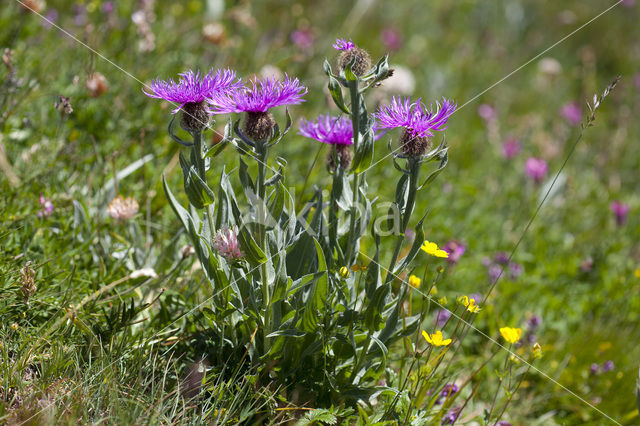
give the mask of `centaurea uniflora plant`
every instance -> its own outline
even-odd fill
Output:
[[[298,400],[321,406],[348,404],[372,396],[391,365],[387,357],[389,345],[402,341],[416,354],[419,346],[444,347],[459,345],[460,332],[429,330],[426,342],[420,335],[423,323],[433,317],[425,312],[434,292],[421,293],[434,280],[415,271],[416,262],[445,264],[450,253],[425,240],[421,219],[413,224],[412,217],[417,192],[429,184],[447,164],[447,147],[443,142],[431,150],[430,138],[445,130],[456,103],[446,99],[429,109],[419,100],[396,98],[372,115],[364,98],[391,74],[386,55],[373,65],[368,53],[350,40],[338,39],[333,46],[338,50],[336,68],[327,59],[323,66],[332,99],[340,113],[325,113],[310,121],[301,119],[298,139],[290,138],[287,143],[311,143],[304,137],[316,140],[330,149],[327,165],[332,180],[329,188],[318,187],[298,204],[286,186],[286,159],[269,155],[286,136],[293,122],[287,107],[303,104],[308,89],[296,77],[253,79],[242,85],[231,70],[182,73],[177,81],[154,81],[147,95],[173,102],[182,129],[192,137],[185,141],[170,119],[169,134],[191,154],[179,155],[188,207],[184,207],[164,179],[165,194],[188,236],[212,290],[211,304],[206,308],[208,341],[215,342],[207,354],[213,368],[224,374],[235,367],[255,376],[255,384],[272,384],[288,395],[295,391]],[[389,160],[401,172],[385,225],[372,214],[377,197],[369,196],[365,173],[374,165],[374,147],[378,129],[401,127],[400,148]],[[203,135],[213,124],[213,116],[230,115],[222,141],[212,147],[205,146]],[[423,294],[422,307],[418,315],[405,315],[404,308],[409,290]],[[221,164],[217,155],[231,145],[238,154],[238,165]],[[370,232],[375,252],[366,254],[360,242]],[[435,165],[425,180],[420,180],[420,169],[428,163]],[[390,396],[406,392],[406,380],[390,390]],[[411,240],[404,239],[410,223],[416,234]],[[282,112],[287,122],[281,130],[276,117]],[[381,267],[382,257],[391,259],[388,268]],[[212,171],[218,170],[214,187]]]

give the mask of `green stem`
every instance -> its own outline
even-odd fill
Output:
[[[257,142],[256,146],[258,154],[258,177],[257,181],[258,203],[258,234],[259,244],[264,253],[267,253],[266,229],[265,225],[266,217],[266,174],[268,151],[268,147],[266,142]],[[268,349],[266,336],[269,334],[270,326],[270,297],[266,261],[261,264],[260,271],[262,286],[264,309],[264,327],[263,331],[264,347],[265,354]]]
[[[355,255],[352,251],[354,250],[355,237],[354,235],[357,209],[357,205],[359,201],[359,173],[354,171],[353,179],[352,198],[352,204],[350,214],[349,236],[347,244],[347,250],[345,254],[346,258],[345,266],[349,267],[354,259]],[[359,137],[360,105],[359,101],[361,96],[358,92],[358,80],[349,82],[349,88],[351,100],[351,111],[353,135],[353,147],[354,153],[358,153]]]
[[[405,233],[414,209],[417,187],[421,165],[418,160],[411,158],[408,161],[408,167],[410,172],[409,177],[409,191],[406,205],[402,217],[400,233],[396,238],[396,242],[394,250],[387,272],[385,283],[390,282],[394,276],[393,271],[397,262],[404,239]]]
[[[196,168],[198,172],[199,176],[205,183],[207,182],[206,173],[205,163],[202,140],[202,132],[193,132],[192,136],[194,144],[193,148],[195,155]],[[210,239],[209,244],[213,243],[212,242],[215,229],[213,218],[214,216],[214,207],[212,203],[207,206],[207,210],[206,214],[208,223],[210,230]]]

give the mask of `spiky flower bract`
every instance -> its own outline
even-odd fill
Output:
[[[248,112],[266,112],[271,108],[286,105],[295,105],[304,102],[303,96],[307,93],[307,88],[301,84],[298,78],[291,79],[287,74],[283,82],[272,78],[257,79],[251,80],[251,87],[245,86],[234,88],[227,93],[208,99],[208,101],[211,106],[210,111],[213,114],[218,114]]]
[[[444,131],[447,127],[447,121],[458,105],[443,97],[442,104],[438,103],[434,112],[433,106],[427,109],[420,98],[412,104],[410,97],[393,97],[390,104],[381,106],[375,115],[379,128],[404,128],[404,132],[400,140],[402,153],[409,157],[415,157],[425,154],[430,144],[428,138],[432,137],[436,131]]]
[[[172,111],[173,114],[177,113],[186,103],[199,103],[204,101],[209,98],[215,97],[232,89],[239,87],[241,84],[240,80],[236,80],[235,72],[229,69],[215,70],[212,69],[204,75],[198,70],[195,72],[191,70],[179,74],[179,78],[177,82],[172,79],[166,80],[154,79],[150,86],[152,93],[142,91],[149,97],[160,99],[179,104],[179,106]]]
[[[364,75],[371,67],[371,57],[367,51],[357,46],[350,40],[348,41],[344,39],[337,39],[333,45],[334,48],[342,52],[338,58],[338,65],[341,70],[345,70],[353,60],[352,70],[355,75],[360,76]]]

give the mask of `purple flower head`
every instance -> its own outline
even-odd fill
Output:
[[[505,159],[510,159],[518,155],[521,151],[521,143],[517,140],[512,138],[508,138],[503,142],[502,149],[502,154]]]
[[[454,383],[450,383],[452,384],[446,384],[443,388],[441,392],[441,396],[446,397],[448,397],[458,392],[460,388]]]
[[[590,373],[592,374],[596,374],[598,373],[600,368],[598,364],[596,363],[592,363],[590,367]]]
[[[502,252],[496,252],[494,255],[494,262],[501,265],[506,265],[509,261],[509,254],[505,252],[501,251]]]
[[[455,407],[448,411],[443,417],[441,421],[441,424],[445,425],[450,424],[454,424],[459,416],[461,412],[461,407]]]
[[[44,20],[42,21],[42,25],[45,29],[49,29],[52,28],[57,21],[59,17],[59,14],[57,10],[52,8],[53,9],[48,10]]]
[[[497,118],[497,114],[495,109],[491,106],[488,104],[481,104],[478,108],[477,113],[478,111],[478,114],[483,120],[487,122],[495,120]]]
[[[509,275],[511,279],[517,279],[522,273],[524,269],[524,268],[521,264],[514,262],[510,262],[508,266],[509,268]]]
[[[427,110],[426,106],[422,103],[420,97],[415,103],[411,103],[410,97],[397,97],[393,96],[391,104],[381,106],[375,116],[379,123],[378,128],[389,128],[404,127],[409,135],[413,138],[418,137],[432,137],[434,131],[444,131],[447,127],[447,120],[453,113],[457,106],[454,102],[443,98],[442,104],[438,103],[435,112],[432,107]]]
[[[54,209],[54,207],[50,199],[46,197],[45,198],[43,194],[40,194],[39,201],[40,205],[42,206],[42,210],[38,210],[38,217],[42,218],[46,218],[50,216],[52,213]]]
[[[395,29],[391,28],[383,29],[380,35],[381,40],[387,50],[392,51],[399,50],[402,46],[402,38],[400,34]]]
[[[82,26],[86,24],[87,20],[87,11],[86,6],[78,4],[73,6],[74,17],[73,18],[73,23],[78,26]]]
[[[234,226],[233,228],[224,228],[217,231],[213,239],[213,247],[219,254],[228,260],[233,261],[242,258],[244,254],[241,249],[237,236],[237,230]]]
[[[439,309],[435,311],[435,315],[434,315],[437,328],[441,328],[445,325],[452,315],[451,312],[445,309]]]
[[[637,0],[621,0],[621,4],[626,7],[629,8],[633,7],[635,5],[636,1]]]
[[[634,84],[636,88],[636,89],[640,90],[640,72],[634,75]]]
[[[525,171],[527,175],[531,178],[538,184],[542,182],[548,172],[548,168],[547,164],[544,160],[533,157],[527,159],[525,166]]]
[[[581,122],[582,118],[582,110],[578,102],[573,102],[566,104],[561,108],[560,112],[562,116],[569,124],[573,126],[577,126]]]
[[[210,98],[219,96],[240,86],[240,80],[236,81],[236,76],[234,71],[227,69],[214,71],[212,68],[208,73],[203,75],[198,71],[194,72],[191,70],[179,74],[180,77],[177,83],[172,79],[164,81],[157,79],[152,82],[150,87],[152,91],[151,93],[142,90],[148,96],[153,98],[162,99],[180,105],[171,112],[175,115],[186,103],[200,103]]]
[[[616,223],[620,226],[624,225],[626,222],[628,214],[630,210],[630,206],[615,199],[610,205],[610,209],[614,214],[616,219]]]
[[[492,282],[493,282],[497,281],[500,277],[502,273],[502,268],[500,265],[496,264],[492,264],[488,266],[487,272],[491,281]]]
[[[463,243],[456,240],[451,240],[443,246],[443,250],[449,253],[449,257],[447,259],[448,262],[453,265],[457,264],[462,256],[466,251],[466,247]]]
[[[101,6],[101,9],[104,13],[109,14],[113,12],[115,8],[115,5],[113,1],[104,1]]]
[[[527,325],[531,331],[535,331],[540,326],[542,322],[542,318],[538,315],[534,314],[527,319]]]
[[[290,40],[299,48],[303,50],[309,49],[313,47],[314,42],[315,38],[311,30],[307,28],[306,29],[294,30],[290,35]]]
[[[334,49],[342,51],[347,51],[352,49],[356,46],[355,45],[351,40],[347,41],[346,39],[336,39],[336,40],[333,45],[332,45]]]
[[[611,371],[615,368],[614,362],[611,360],[607,360],[602,366],[602,372],[605,373]]]
[[[243,86],[234,88],[226,94],[214,97],[208,100],[212,107],[210,111],[213,114],[218,114],[248,112],[266,112],[271,108],[284,105],[295,105],[304,102],[302,98],[307,92],[307,88],[303,86],[297,78],[292,79],[285,74],[284,82],[269,77],[262,79],[257,78],[251,81],[252,87]]]
[[[343,117],[333,117],[328,114],[319,116],[315,121],[307,121],[303,119],[301,121],[299,134],[309,138],[315,139],[321,142],[333,145],[353,145],[353,129],[351,120]]]

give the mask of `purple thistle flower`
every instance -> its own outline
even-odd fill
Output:
[[[614,213],[616,220],[617,225],[620,226],[624,225],[626,222],[628,214],[630,210],[630,206],[618,200],[614,200],[610,205],[610,210]]]
[[[225,93],[240,86],[241,82],[236,80],[235,72],[229,69],[219,70],[214,71],[212,68],[207,74],[202,75],[199,70],[194,73],[192,70],[179,74],[180,77],[177,83],[172,79],[165,81],[157,79],[152,82],[151,87],[152,92],[150,93],[143,91],[149,97],[160,99],[179,104],[177,108],[172,111],[173,114],[177,113],[186,103],[200,103],[210,98],[220,96],[221,93]]]
[[[611,360],[607,360],[602,366],[602,367],[601,371],[604,373],[611,371],[615,368],[614,362]]]
[[[352,49],[356,46],[355,45],[351,40],[347,41],[346,39],[336,39],[336,40],[332,46],[334,49],[342,51],[347,51]]]
[[[494,254],[494,262],[501,265],[506,265],[509,261],[509,254],[505,252],[501,251]]]
[[[107,14],[111,14],[114,10],[115,9],[115,5],[113,1],[106,1],[102,3],[101,8],[102,11]]]
[[[578,102],[573,102],[566,104],[561,108],[560,112],[562,116],[569,124],[573,126],[577,126],[581,122],[582,118],[582,110]]]
[[[534,314],[527,319],[527,325],[531,331],[535,331],[540,326],[542,322],[542,318],[538,315]]]
[[[237,230],[235,226],[232,228],[224,228],[217,231],[213,239],[213,248],[222,256],[228,260],[233,261],[242,258],[244,254],[241,249],[237,236]]]
[[[271,108],[284,105],[295,105],[304,102],[302,98],[307,92],[307,88],[301,84],[297,77],[292,79],[285,74],[285,80],[281,81],[271,78],[259,79],[257,78],[252,81],[252,87],[243,86],[241,87],[235,87],[227,93],[220,96],[216,96],[207,100],[211,106],[210,112],[213,114],[219,114],[249,112],[266,112]]]
[[[491,281],[492,282],[493,282],[497,281],[500,277],[502,273],[502,267],[496,264],[492,264],[488,266],[487,272]]]
[[[42,218],[46,218],[50,216],[52,213],[54,209],[54,207],[50,199],[46,197],[45,198],[43,194],[40,194],[39,201],[40,205],[42,206],[42,210],[37,211],[38,217]]]
[[[325,143],[333,145],[353,145],[353,129],[351,120],[343,117],[333,117],[328,114],[319,116],[315,121],[307,121],[303,119],[301,121],[299,134],[319,141]]]
[[[510,159],[518,155],[521,151],[521,145],[518,140],[511,138],[507,138],[504,142],[502,146],[502,154],[505,159]]]
[[[457,106],[454,102],[443,98],[442,105],[436,102],[437,108],[434,112],[432,107],[428,110],[422,102],[420,97],[415,103],[411,103],[410,97],[395,97],[394,95],[390,105],[381,106],[375,116],[379,123],[378,128],[389,128],[404,127],[409,135],[413,138],[418,137],[432,137],[434,131],[444,131],[447,127],[447,120],[453,113]]]
[[[525,166],[525,171],[527,175],[531,178],[538,184],[542,182],[548,172],[548,168],[547,164],[544,160],[533,157],[527,159]]]
[[[590,367],[590,373],[592,374],[596,374],[598,373],[600,368],[598,364],[596,363],[592,363]]]
[[[58,11],[55,9],[50,9],[45,16],[45,18],[42,23],[42,25],[45,29],[49,29],[53,27],[56,23],[58,21],[59,15]]]

